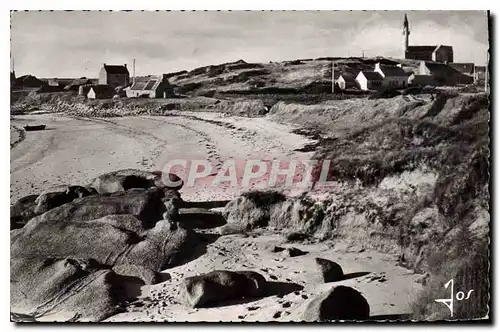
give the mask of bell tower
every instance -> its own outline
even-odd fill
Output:
[[[407,15],[405,14],[403,27],[404,43],[404,54],[406,58],[406,52],[408,51],[409,43],[409,38],[410,32],[409,23],[407,17]]]

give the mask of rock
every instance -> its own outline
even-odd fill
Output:
[[[335,320],[365,320],[369,318],[370,312],[370,308],[368,303],[361,293],[351,287],[343,286],[336,286],[329,291],[310,300],[305,309],[302,316],[302,320],[309,322],[319,322]]]
[[[181,285],[180,300],[191,307],[205,307],[226,300],[233,300],[245,297],[259,297],[265,295],[267,283],[264,277],[258,273],[251,271],[231,271],[217,270],[204,274],[185,278]]]
[[[94,220],[109,215],[117,215],[126,214],[136,216],[139,220],[143,221],[145,227],[153,226],[155,222],[162,219],[162,215],[165,210],[165,206],[162,201],[163,195],[163,191],[153,188],[151,189],[132,189],[127,191],[104,195],[83,197],[50,210],[41,215],[31,219],[27,226],[41,222],[48,221],[59,221],[61,222]]]
[[[243,195],[228,203],[225,207],[223,214],[228,223],[240,224],[242,228],[251,229],[268,226],[272,214],[272,210],[286,200],[286,196],[278,192],[272,191],[252,191],[241,194]]]
[[[247,230],[246,229],[243,225],[235,223],[230,223],[232,224],[227,224],[218,228],[218,233],[221,235],[244,234],[245,234]]]
[[[177,221],[179,217],[179,208],[182,206],[183,202],[178,192],[174,190],[166,188],[162,190],[163,194],[162,200],[164,207],[165,211],[162,216],[164,220],[168,220]]]
[[[340,265],[334,262],[325,259],[319,258],[314,258],[322,281],[326,283],[330,282],[339,281],[343,279],[344,274],[342,269]]]
[[[160,274],[150,269],[141,266],[129,264],[122,264],[113,266],[112,270],[117,274],[122,276],[135,277],[141,279],[144,283],[148,285],[152,285],[161,282],[161,278]]]
[[[133,169],[126,169],[103,174],[91,181],[89,186],[95,189],[99,194],[120,192],[135,188],[139,188],[146,189],[152,187],[163,188],[167,188],[175,190],[179,190],[183,187],[183,182],[177,175],[169,173],[165,176],[160,172],[152,172]],[[176,184],[168,183],[171,182],[176,182]]]
[[[287,248],[283,251],[283,255],[287,256],[288,257],[294,257],[304,255],[308,253],[294,247],[289,247],[291,248]]]
[[[45,191],[38,195],[30,195],[22,198],[15,203],[11,208],[11,229],[21,228],[31,219],[52,209],[72,201],[78,198],[85,197],[97,193],[91,188],[87,188],[80,186],[68,186],[65,185],[56,187],[60,191]]]
[[[57,192],[46,192],[39,195],[36,200],[36,206],[34,211],[36,215],[44,213],[52,209],[73,201],[75,199],[84,197],[92,195],[96,191],[92,189],[88,190],[87,188],[80,186],[68,186],[65,191]]]
[[[293,242],[302,241],[308,238],[309,236],[306,234],[302,232],[290,232],[286,234],[285,237],[288,242]]]
[[[15,203],[11,206],[10,211],[10,216],[11,230],[14,229],[22,228],[29,220],[35,216],[36,199],[38,198],[38,195],[30,195],[21,198]]]
[[[156,223],[153,228],[145,229],[139,220],[130,216],[107,216],[101,219],[85,221],[64,221],[52,220],[28,225],[11,235],[11,256],[16,258],[31,257],[72,257],[78,259],[92,259],[102,265],[111,266],[123,264],[138,265],[155,271],[159,271],[183,261],[193,250],[199,239],[194,232],[180,228],[171,231],[169,222],[163,220]]]
[[[269,250],[274,253],[281,252],[282,252],[286,249],[285,248],[273,245],[272,245]]]
[[[124,292],[117,292],[122,281],[120,277],[108,269],[102,269],[94,262],[90,260],[62,259],[37,257],[21,258],[11,257],[11,281],[10,285],[11,311],[18,313],[29,313],[36,318],[47,314],[54,313],[70,314],[80,321],[100,321],[119,312],[119,305]]]

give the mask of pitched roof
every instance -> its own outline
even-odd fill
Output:
[[[47,83],[31,75],[25,75],[18,77],[15,81],[16,85],[24,87],[40,87],[46,85],[47,85]]]
[[[436,52],[439,48],[443,48],[452,50],[452,46],[446,45],[438,45],[435,50]]]
[[[423,52],[428,52],[432,53],[438,47],[435,45],[432,46],[428,45],[422,45],[420,46],[408,46],[407,52],[411,53],[416,52],[418,53]]]
[[[366,80],[383,80],[383,78],[378,72],[368,71],[362,71],[363,75],[368,79]]]
[[[446,64],[442,63],[432,62],[427,62],[426,60],[425,64],[428,69],[433,73],[436,74],[449,75],[453,75],[460,74],[458,71]]]
[[[394,66],[387,66],[381,65],[380,68],[386,77],[406,77],[407,75],[405,71],[400,67]]]
[[[136,80],[135,84],[134,82],[130,88],[132,90],[144,90],[147,84],[147,81],[141,81],[137,82]]]
[[[114,89],[111,87],[107,85],[95,85],[90,88],[95,92],[96,96],[107,96],[112,97],[112,96],[114,93]]]
[[[143,78],[139,81],[135,81],[130,88],[132,90],[145,90],[152,91],[157,90],[161,83],[164,87],[165,85],[169,85],[168,79],[166,79],[165,75],[150,75],[150,76]]]
[[[110,74],[129,74],[128,69],[123,65],[108,65],[104,64],[103,66],[106,72]]]
[[[449,66],[456,70],[461,72],[465,74],[473,74],[474,72],[474,63],[448,63]]]
[[[344,81],[349,82],[355,82],[355,77],[354,77],[351,75],[350,75],[343,74],[339,75],[339,80],[341,76],[344,80]]]

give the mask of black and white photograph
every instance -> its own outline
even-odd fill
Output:
[[[491,322],[491,125],[492,14],[485,10],[303,10],[255,11],[107,10],[10,10],[10,321],[17,325],[42,322],[71,323],[91,322],[132,323],[272,322],[291,323],[401,323],[470,321]]]

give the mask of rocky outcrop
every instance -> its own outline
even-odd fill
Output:
[[[89,186],[95,189],[100,194],[120,192],[135,188],[141,188],[146,189],[151,187],[166,188],[177,190],[181,189],[183,185],[183,181],[176,175],[171,173],[163,174],[160,172],[151,172],[133,169],[126,169],[103,174],[91,181]]]
[[[257,297],[264,296],[266,292],[266,281],[264,277],[258,273],[251,271],[221,271],[219,270],[196,276],[185,278],[181,286],[180,295],[180,300],[191,307],[204,307],[218,303],[222,301],[234,300],[246,297]]]
[[[351,287],[343,286],[336,286],[329,291],[310,300],[305,309],[302,315],[302,320],[308,322],[321,322],[337,320],[365,320],[369,318],[370,314],[370,308],[368,303],[361,293]]]
[[[11,230],[21,228],[26,224],[26,222],[35,216],[36,199],[37,199],[39,195],[29,195],[21,198],[12,205],[10,209],[10,224]]]
[[[289,257],[294,257],[301,256],[307,254],[307,252],[306,252],[294,247],[290,247],[283,250],[282,255]]]
[[[30,227],[41,222],[50,221],[62,221],[67,222],[71,221],[75,222],[93,220],[109,215],[133,215],[143,222],[145,227],[152,226],[157,221],[162,219],[162,215],[166,210],[162,200],[164,196],[163,191],[155,188],[149,189],[133,189],[123,192],[119,192],[106,195],[99,195],[84,197],[50,210],[45,213],[30,220],[25,227]]]
[[[183,263],[193,252],[199,241],[197,234],[178,225],[177,220],[179,207],[182,201],[178,192],[163,185],[152,178],[149,172],[139,173],[127,170],[105,175],[92,183],[98,184],[96,190],[78,186],[62,186],[51,191],[23,198],[10,208],[17,228],[11,231],[11,306],[15,317],[29,317],[33,320],[54,313],[60,313],[74,321],[98,321],[118,312],[122,303],[130,297],[127,284],[153,284],[161,281],[159,271]],[[142,174],[144,179],[153,181],[139,189],[141,182],[134,183],[129,179]],[[26,226],[17,220],[27,220]]]
[[[68,186],[65,191],[55,192],[45,192],[39,195],[35,201],[36,205],[34,211],[36,215],[44,213],[52,209],[67,203],[71,202],[76,199],[96,194],[98,193],[92,188],[87,188],[80,186]]]
[[[100,268],[98,264],[91,260],[81,260],[69,258],[63,259],[52,257],[15,257],[11,258],[11,281],[10,285],[11,307],[11,312],[27,314],[35,320],[49,314],[59,314],[77,321],[100,321],[120,311],[120,300],[126,295],[121,289],[122,279],[110,269]]]
[[[123,276],[131,277],[135,277],[141,279],[144,283],[149,285],[154,284],[161,282],[161,278],[159,273],[155,271],[142,266],[129,264],[122,264],[120,265],[116,265],[111,269],[117,274]]]
[[[316,225],[311,224],[317,221],[309,217],[313,217],[314,203],[312,200],[297,198],[289,198],[279,192],[270,190],[268,191],[252,191],[246,192],[226,205],[223,215],[228,223],[239,224],[246,229],[251,229],[267,227],[272,227],[278,229],[290,229],[296,231],[308,230]]]
[[[343,279],[344,275],[343,271],[340,265],[336,263],[326,259],[320,258],[315,258],[315,261],[319,274],[321,280],[326,283],[330,282],[339,281]]]
[[[11,208],[11,229],[21,228],[31,219],[36,216],[40,215],[52,209],[73,201],[73,200],[91,195],[98,194],[93,188],[88,188],[80,186],[69,186],[63,185],[53,189],[55,191],[49,190],[45,191],[37,195],[29,195],[18,200]]]
[[[100,264],[111,266],[122,264],[129,264],[142,266],[157,271],[180,262],[189,254],[196,241],[195,233],[178,227],[172,230],[169,222],[165,220],[158,221],[153,228],[146,230],[140,220],[135,219],[135,221],[128,216],[124,218],[120,216],[107,216],[101,219],[82,221],[70,221],[49,220],[33,224],[29,224],[11,238],[11,256],[19,258],[36,256],[41,257],[71,257],[79,259],[92,259]],[[127,223],[131,224],[129,229]]]

